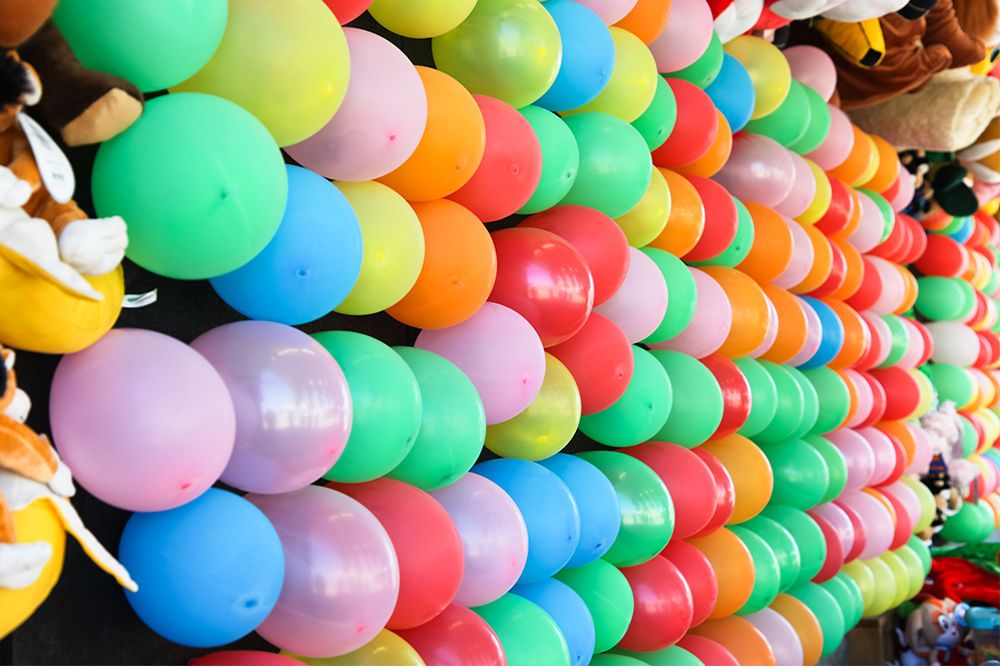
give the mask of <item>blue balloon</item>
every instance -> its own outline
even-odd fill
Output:
[[[261,511],[238,495],[214,488],[187,504],[164,512],[132,514],[126,525],[120,541],[119,558],[140,587],[136,593],[126,591],[126,596],[134,611],[152,630],[175,643],[196,647],[212,647],[230,643],[253,631],[270,613],[278,599],[284,579],[285,561],[281,542],[271,523]]]
[[[517,583],[532,583],[548,578],[564,567],[576,550],[580,536],[580,516],[575,502],[569,490],[559,477],[538,463],[517,459],[496,459],[477,464],[471,471],[491,480],[509,494],[521,512],[527,528],[528,538],[527,562]]]
[[[615,50],[613,40],[607,27],[597,14],[587,7],[572,0],[549,0],[542,5],[552,17],[559,31],[562,44],[562,59],[557,77],[545,94],[533,104],[554,111],[564,111],[577,108],[593,100],[607,85],[615,65]]]
[[[513,588],[511,593],[521,596],[538,605],[553,618],[566,640],[570,655],[571,665],[589,665],[595,649],[595,627],[592,615],[582,598],[568,585],[560,581],[550,578],[535,583],[518,585]]]
[[[704,90],[715,106],[726,118],[734,134],[745,126],[750,120],[755,103],[755,91],[749,74],[743,65],[734,57],[725,53],[722,67],[716,79]]]
[[[580,537],[578,546],[566,566],[571,568],[584,566],[598,559],[609,550],[617,536],[620,528],[620,513],[617,495],[609,479],[597,467],[579,457],[559,453],[538,463],[557,475],[567,486],[576,503],[580,518]]]
[[[259,254],[240,268],[210,280],[214,289],[227,304],[247,317],[293,325],[306,323],[328,314],[346,298],[358,278],[362,259],[362,236],[358,218],[344,195],[322,176],[298,166],[287,165],[288,183],[288,198],[283,218],[273,238]]]
[[[958,228],[948,236],[957,242],[963,244],[970,239],[975,227],[972,216],[965,216],[962,220]]]
[[[820,320],[822,333],[819,347],[812,357],[797,367],[804,370],[820,367],[827,364],[837,356],[842,348],[844,341],[844,330],[843,325],[833,309],[825,303],[812,297],[802,297],[805,302],[816,313]]]

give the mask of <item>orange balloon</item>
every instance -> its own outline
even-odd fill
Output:
[[[1000,527],[1000,493],[995,493],[986,496],[985,500],[993,512],[994,516],[994,527]]]
[[[942,209],[935,203],[930,210],[920,221],[921,226],[928,231],[939,231],[943,229],[953,222],[953,217]]]
[[[668,169],[653,167],[659,169],[667,182],[671,199],[671,209],[666,225],[658,237],[647,245],[666,251],[678,257],[682,257],[695,247],[704,232],[705,212],[700,195],[691,183],[681,175]]]
[[[833,265],[833,253],[829,241],[825,235],[813,225],[802,225],[812,245],[814,258],[812,266],[806,276],[799,284],[794,286],[791,291],[796,294],[806,294],[818,288],[829,278]]]
[[[733,482],[735,491],[735,500],[733,512],[727,524],[737,524],[747,521],[757,515],[767,505],[773,490],[773,472],[767,457],[757,445],[747,438],[738,434],[732,435],[704,443],[700,448],[715,456],[728,471]]]
[[[893,313],[897,315],[901,315],[912,308],[918,296],[918,283],[911,271],[905,267],[897,264],[892,264],[900,273],[903,279],[905,290],[905,296],[902,303]]]
[[[879,430],[894,438],[900,443],[904,450],[906,457],[906,468],[913,462],[917,447],[915,437],[904,421],[899,420],[897,421],[885,421],[879,422],[874,426]]]
[[[853,203],[851,210],[851,216],[846,226],[830,236],[831,240],[837,240],[846,241],[857,229],[860,225],[861,219],[861,205],[857,193],[853,188],[848,188],[849,195],[852,199]]]
[[[689,538],[688,542],[700,550],[710,562],[718,583],[718,597],[714,609],[708,618],[715,619],[731,615],[741,608],[749,598],[754,584],[755,574],[755,567],[749,550],[739,538],[729,529],[722,527],[705,537]]]
[[[893,185],[898,177],[899,159],[895,149],[890,143],[880,136],[874,135],[869,135],[874,143],[878,156],[878,166],[874,175],[861,186],[878,193],[883,193]]]
[[[670,13],[671,5],[671,0],[638,0],[632,10],[623,18],[614,25],[624,29],[632,33],[647,45],[654,41],[664,29]]]
[[[823,300],[834,311],[844,328],[844,342],[840,351],[828,365],[834,369],[850,368],[869,351],[871,343],[869,331],[859,314],[851,307],[839,300],[827,298]]]
[[[715,620],[710,620],[689,631],[693,634],[711,639],[721,644],[732,653],[740,665],[751,665],[772,666],[777,663],[773,651],[763,634],[748,621],[742,617],[731,616]]]
[[[876,143],[871,135],[866,134],[865,139],[865,143],[869,151],[867,164],[865,169],[851,184],[856,187],[860,187],[874,177],[879,169],[880,161],[880,155]]]
[[[680,174],[700,176],[707,178],[713,176],[720,171],[728,159],[732,150],[733,136],[728,121],[721,112],[717,112],[718,118],[718,132],[715,139],[707,152],[692,164],[676,168]]]
[[[481,112],[471,94],[456,80],[443,72],[428,67],[416,66],[427,96],[427,121],[423,135],[414,153],[398,168],[377,180],[393,189],[408,201],[430,201],[446,197],[461,188],[474,174],[483,156],[485,145],[485,127]]]
[[[779,364],[787,363],[805,346],[807,338],[807,319],[802,307],[793,295],[787,290],[772,284],[765,284],[762,289],[774,306],[778,317],[778,331],[774,343],[760,358]]]
[[[843,284],[827,296],[841,300],[847,300],[856,293],[860,287],[864,277],[864,264],[862,256],[858,250],[844,240],[831,240],[840,249],[844,257],[845,265],[845,278]]]
[[[817,664],[821,656],[823,641],[822,631],[818,621],[809,607],[794,597],[785,593],[780,593],[769,607],[782,615],[793,627],[802,645],[804,665],[811,666]]]
[[[848,374],[838,370],[837,372],[844,382],[848,390],[850,403],[850,407],[847,416],[844,420],[842,426],[851,422],[857,413],[859,405],[858,388]]]
[[[736,267],[761,284],[769,283],[782,274],[791,262],[793,250],[793,239],[789,223],[776,210],[761,204],[749,201],[744,204],[751,216],[754,228],[754,236],[749,255]]]
[[[441,328],[453,326],[467,319],[483,306],[491,293],[496,276],[497,262],[495,248],[488,230],[473,213],[461,205],[446,199],[431,202],[413,203],[413,208],[419,219],[425,238],[425,256],[423,265],[416,281],[408,293],[387,311],[395,319],[415,328]]]
[[[842,163],[832,170],[828,170],[828,174],[839,178],[849,184],[853,184],[870,166],[871,156],[871,141],[867,134],[856,125],[852,124],[852,130],[854,138],[854,144],[847,158]]]
[[[770,317],[768,305],[762,289],[754,280],[739,270],[721,266],[705,266],[701,269],[718,282],[726,294],[732,308],[732,325],[728,336],[717,352],[731,359],[743,357],[752,352],[762,343],[767,335]]]

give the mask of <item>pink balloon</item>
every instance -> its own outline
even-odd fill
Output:
[[[868,484],[873,487],[883,483],[891,476],[896,464],[896,450],[888,436],[880,430],[871,427],[867,427],[856,430],[859,435],[869,442],[875,461],[875,467]]]
[[[877,557],[889,549],[894,536],[895,527],[890,513],[882,503],[871,495],[858,491],[847,491],[835,502],[852,507],[860,516],[866,532],[865,546],[857,557],[866,560]]]
[[[50,393],[50,424],[59,453],[83,487],[107,504],[133,511],[161,511],[184,505],[199,496],[219,478],[232,453],[236,427],[233,404],[222,378],[205,358],[180,341],[157,332],[138,329],[114,329],[90,347],[62,358],[56,370]]]
[[[892,313],[903,303],[906,297],[906,285],[902,276],[892,262],[870,254],[867,258],[875,268],[880,278],[882,290],[876,301],[869,310],[878,315],[884,315]]]
[[[708,4],[703,0],[673,0],[667,22],[662,32],[649,46],[656,62],[658,71],[662,73],[673,72],[684,68],[695,62],[708,48],[713,30],[713,18]]]
[[[814,259],[814,247],[803,227],[797,222],[786,217],[785,220],[791,232],[793,244],[792,257],[788,267],[774,280],[774,284],[785,289],[790,289],[802,282],[808,274],[812,267]]]
[[[744,201],[756,202],[775,208],[790,195],[795,182],[795,165],[788,150],[770,138],[741,131],[734,136],[732,148],[729,158],[723,168],[712,178],[727,189],[734,196]]]
[[[902,163],[898,164],[898,174],[899,184],[893,198],[889,203],[894,211],[900,212],[907,207],[912,200],[915,192],[915,181],[914,177]]]
[[[460,324],[444,329],[425,329],[418,335],[414,346],[437,353],[456,364],[473,382],[484,404],[487,424],[495,424],[512,418],[524,410],[536,397],[541,387],[545,370],[545,354],[538,335],[524,317],[507,307],[488,301],[478,312]]]
[[[236,413],[236,443],[232,456],[221,477],[222,481],[241,490],[257,493],[283,493],[300,489],[318,479],[336,463],[346,445],[352,426],[352,402],[346,378],[334,358],[313,338],[290,326],[264,321],[240,321],[217,327],[198,337],[190,344],[216,368],[229,390]]]
[[[848,428],[853,428],[864,422],[869,417],[874,406],[874,395],[870,383],[856,371],[852,369],[846,369],[843,371],[854,387],[858,400],[858,406],[854,416],[844,425]]]
[[[826,138],[820,146],[806,156],[826,171],[833,170],[844,162],[849,156],[854,144],[854,135],[850,119],[843,111],[838,108],[828,104],[831,119],[830,130]]]
[[[630,260],[628,272],[622,285],[610,299],[593,309],[619,326],[628,339],[630,343],[636,343],[644,339],[654,332],[661,323],[666,313],[668,301],[667,285],[662,274],[653,260],[635,248],[629,247]]]
[[[878,339],[879,353],[874,361],[873,366],[878,366],[886,359],[891,351],[892,339],[892,332],[885,320],[867,311],[860,313],[872,331],[874,336]]]
[[[423,134],[427,116],[427,102],[424,87],[412,63],[398,48],[380,36],[360,29],[348,27],[344,29],[350,52],[351,71],[349,84],[342,104],[325,126],[306,140],[285,148],[286,152],[302,165],[331,179],[350,181],[362,181],[374,179],[389,173],[402,164],[415,150]]]
[[[788,363],[789,365],[796,366],[803,364],[809,360],[815,354],[822,342],[822,324],[817,312],[796,295],[795,299],[805,314],[807,323],[807,336],[805,345]]]
[[[304,665],[305,663],[285,655],[263,651],[219,651],[192,660],[188,663],[193,666],[216,667],[241,666],[257,667],[270,666],[285,666]]]
[[[920,501],[915,491],[904,483],[898,481],[880,488],[877,490],[886,495],[890,495],[897,499],[905,509],[909,519],[910,523],[914,525],[919,522],[921,513]]]
[[[637,0],[576,0],[581,4],[589,8],[597,14],[606,25],[612,25],[616,23],[626,16],[633,8],[636,4]]]
[[[876,465],[875,457],[871,446],[868,441],[857,432],[848,428],[842,428],[830,433],[826,436],[840,451],[844,456],[848,472],[845,488],[845,493],[852,491],[857,491],[868,485],[875,473]]]
[[[819,515],[810,514],[822,533],[826,548],[826,552],[823,564],[819,572],[811,580],[816,583],[822,583],[834,577],[844,565],[846,555],[843,549],[843,545],[835,528],[826,519]]]
[[[743,617],[752,623],[756,629],[762,633],[773,651],[776,665],[803,665],[803,648],[796,632],[792,625],[779,613],[769,608],[765,608],[757,612]]]
[[[854,547],[855,537],[853,524],[847,513],[839,506],[831,502],[816,506],[806,512],[814,517],[820,517],[827,521],[836,534],[845,555],[849,554]]]
[[[274,495],[248,494],[246,498],[264,512],[279,534],[285,554],[285,577],[281,593],[274,610],[256,630],[264,639],[281,649],[308,657],[325,657],[347,653],[363,646],[383,629],[394,608],[399,593],[399,572],[397,560],[389,536],[369,510],[348,496],[327,487],[309,486],[294,492]]]
[[[904,474],[919,475],[925,474],[928,470],[933,457],[933,451],[929,437],[922,427],[918,424],[912,423],[906,423],[906,427],[910,430],[914,437],[916,448],[912,462],[910,464],[904,472]]]
[[[508,592],[520,577],[526,561],[528,546],[526,525],[518,507],[504,490],[489,479],[474,473],[468,473],[456,482],[446,487],[429,492],[446,510],[455,524],[462,541],[464,558],[464,570],[460,587],[454,600],[456,604],[473,607],[490,603]]]
[[[795,177],[791,191],[787,197],[775,207],[777,211],[793,218],[797,217],[806,211],[814,200],[817,188],[815,178],[809,166],[803,158],[793,151],[787,151],[794,165]]]
[[[861,221],[858,227],[848,239],[849,243],[862,253],[866,253],[879,244],[884,230],[884,220],[880,209],[873,199],[860,190],[855,190],[861,206]]]
[[[697,289],[697,302],[694,316],[688,326],[678,335],[667,341],[650,345],[651,348],[679,351],[700,359],[717,351],[727,338],[732,324],[732,309],[725,292],[716,280],[701,270],[690,267]]]
[[[837,75],[835,66],[829,55],[817,47],[806,45],[802,45],[788,48],[783,51],[791,69],[792,77],[797,81],[814,89],[825,101],[829,101],[836,89]]]
[[[903,356],[896,366],[905,369],[914,369],[923,357],[925,352],[925,341],[916,326],[910,319],[904,317],[899,319],[909,331],[909,345]]]
[[[768,351],[774,343],[778,332],[779,322],[776,310],[770,298],[765,293],[764,297],[768,307],[768,328],[764,339],[759,346],[748,355],[751,358],[757,359]]]

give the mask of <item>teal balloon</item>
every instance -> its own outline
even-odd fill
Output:
[[[802,156],[818,148],[826,139],[829,133],[831,125],[831,116],[826,101],[812,88],[807,85],[803,85],[809,107],[809,124],[804,134],[788,147]]]
[[[775,385],[777,398],[775,414],[767,426],[757,433],[754,439],[757,443],[776,442],[794,437],[802,423],[805,415],[805,398],[802,387],[790,368],[785,366],[781,366],[768,361],[759,361],[768,373]]]
[[[794,432],[794,437],[801,437],[813,430],[818,419],[819,411],[819,397],[815,387],[798,368],[788,367],[788,370],[798,384],[803,396],[803,412],[802,419]]]
[[[615,447],[626,447],[639,444],[652,438],[663,426],[670,414],[673,402],[671,382],[663,366],[645,349],[633,345],[634,371],[624,394],[614,403],[605,410],[582,416],[578,429],[590,438],[604,445]]]
[[[813,387],[818,399],[818,409],[817,418],[810,432],[816,434],[825,434],[837,429],[844,423],[848,416],[851,405],[851,399],[848,387],[843,378],[835,371],[825,366],[801,371]]]
[[[863,603],[860,590],[857,586],[846,574],[840,573],[818,585],[832,595],[839,607],[842,615],[845,631],[849,631],[860,621],[863,611]]]
[[[654,350],[650,353],[662,364],[673,386],[677,386],[678,390],[673,397],[673,407],[664,425],[657,433],[655,439],[669,442],[692,448],[705,442],[717,429],[721,422],[723,411],[723,395],[718,383],[706,366],[696,359],[680,352],[665,350]]]
[[[752,217],[742,201],[732,196],[738,214],[737,223],[737,231],[734,239],[724,251],[708,260],[689,262],[694,266],[703,266],[707,265],[735,267],[746,259],[751,249],[754,239],[754,227]]]
[[[509,665],[570,665],[570,656],[566,641],[554,619],[535,603],[515,594],[508,593],[492,603],[471,609],[491,627],[498,637],[506,655]]]
[[[846,460],[842,452],[826,438],[816,435],[806,435],[804,441],[821,455],[825,461],[828,474],[828,484],[819,504],[830,502],[836,499],[845,489],[848,474]]]
[[[821,503],[829,487],[829,472],[824,457],[808,443],[800,439],[791,439],[773,443],[760,444],[761,448],[771,465],[774,477],[774,485],[770,502],[789,506],[801,510],[807,510]]]
[[[287,194],[287,177],[282,155],[267,129],[251,114],[230,101],[201,93],[168,94],[148,101],[140,118],[128,129],[100,146],[92,170],[92,193],[97,214],[102,217],[120,215],[127,221],[129,235],[128,258],[143,268],[166,277],[190,280],[210,278],[235,270],[257,255],[273,237],[283,216]]]
[[[662,77],[658,77],[653,99],[649,106],[631,125],[638,131],[645,141],[650,151],[656,150],[664,143],[673,131],[677,117],[677,106],[675,96],[671,88]]]
[[[946,519],[943,527],[939,534],[943,538],[951,542],[969,544],[974,544],[984,541],[994,529],[993,515],[985,501],[981,500],[977,502],[965,502],[956,514],[950,516]]]
[[[822,531],[817,523],[808,515],[804,512],[789,506],[772,504],[765,508],[762,515],[782,525],[792,536],[799,551],[801,567],[796,583],[800,584],[812,580],[821,570],[827,555],[826,543]]]
[[[655,652],[639,652],[629,651],[619,648],[613,650],[623,656],[638,660],[645,664],[663,666],[681,666],[700,667],[706,664],[690,652],[678,646],[671,646]]]
[[[906,544],[915,552],[920,559],[923,567],[925,577],[931,571],[932,559],[929,547],[918,536],[914,535],[908,539]]]
[[[938,276],[924,276],[917,279],[918,287],[918,294],[914,307],[917,313],[929,320],[936,321],[962,319],[971,312],[975,304],[975,296],[974,291],[970,284],[959,278],[954,278]]]
[[[530,198],[516,213],[522,214],[533,214],[555,206],[566,196],[576,179],[580,164],[580,154],[576,139],[564,121],[551,111],[537,106],[529,105],[518,110],[522,116],[529,122],[540,144],[542,159],[542,169],[538,185]]]
[[[775,553],[762,537],[748,528],[737,525],[730,528],[749,550],[754,564],[755,574],[754,583],[750,596],[746,602],[736,613],[740,615],[752,614],[765,608],[773,602],[780,590],[780,583],[781,579],[779,562]]]
[[[763,515],[759,515],[739,526],[755,533],[763,539],[771,549],[778,563],[779,569],[779,593],[784,592],[797,583],[801,570],[801,557],[796,541],[788,529],[778,522]]]
[[[668,288],[669,295],[666,313],[658,328],[641,342],[647,344],[663,342],[681,333],[692,321],[697,303],[697,289],[693,275],[686,265],[680,259],[668,252],[657,248],[647,247],[639,250],[654,261],[663,276]]]
[[[788,148],[805,136],[811,121],[811,109],[804,85],[793,79],[787,96],[780,106],[769,115],[748,122],[745,130],[751,133],[765,136]]]
[[[971,422],[963,416],[960,417],[961,425],[961,436],[962,458],[968,458],[974,454],[978,444],[978,436]]]
[[[844,637],[846,629],[844,619],[844,614],[839,604],[832,594],[817,584],[810,582],[805,582],[789,590],[789,594],[799,600],[811,610],[819,622],[823,636],[823,647],[821,651],[822,656],[830,655],[839,645]]]
[[[753,438],[771,423],[775,416],[777,409],[777,388],[773,378],[760,361],[746,357],[742,357],[733,361],[747,380],[750,388],[751,400],[751,407],[747,420],[737,432],[742,435],[749,438]]]
[[[695,62],[683,69],[669,73],[669,78],[682,79],[691,83],[703,89],[710,85],[718,76],[722,68],[724,60],[724,49],[717,33],[713,30],[709,46]]]

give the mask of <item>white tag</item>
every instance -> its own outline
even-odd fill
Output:
[[[122,308],[142,308],[156,303],[158,296],[157,289],[155,289],[143,294],[126,294],[123,299]]]
[[[34,155],[41,178],[48,192],[56,202],[65,204],[72,199],[75,189],[75,178],[72,167],[67,157],[52,138],[38,123],[22,112],[18,114],[19,123],[28,140]]]

